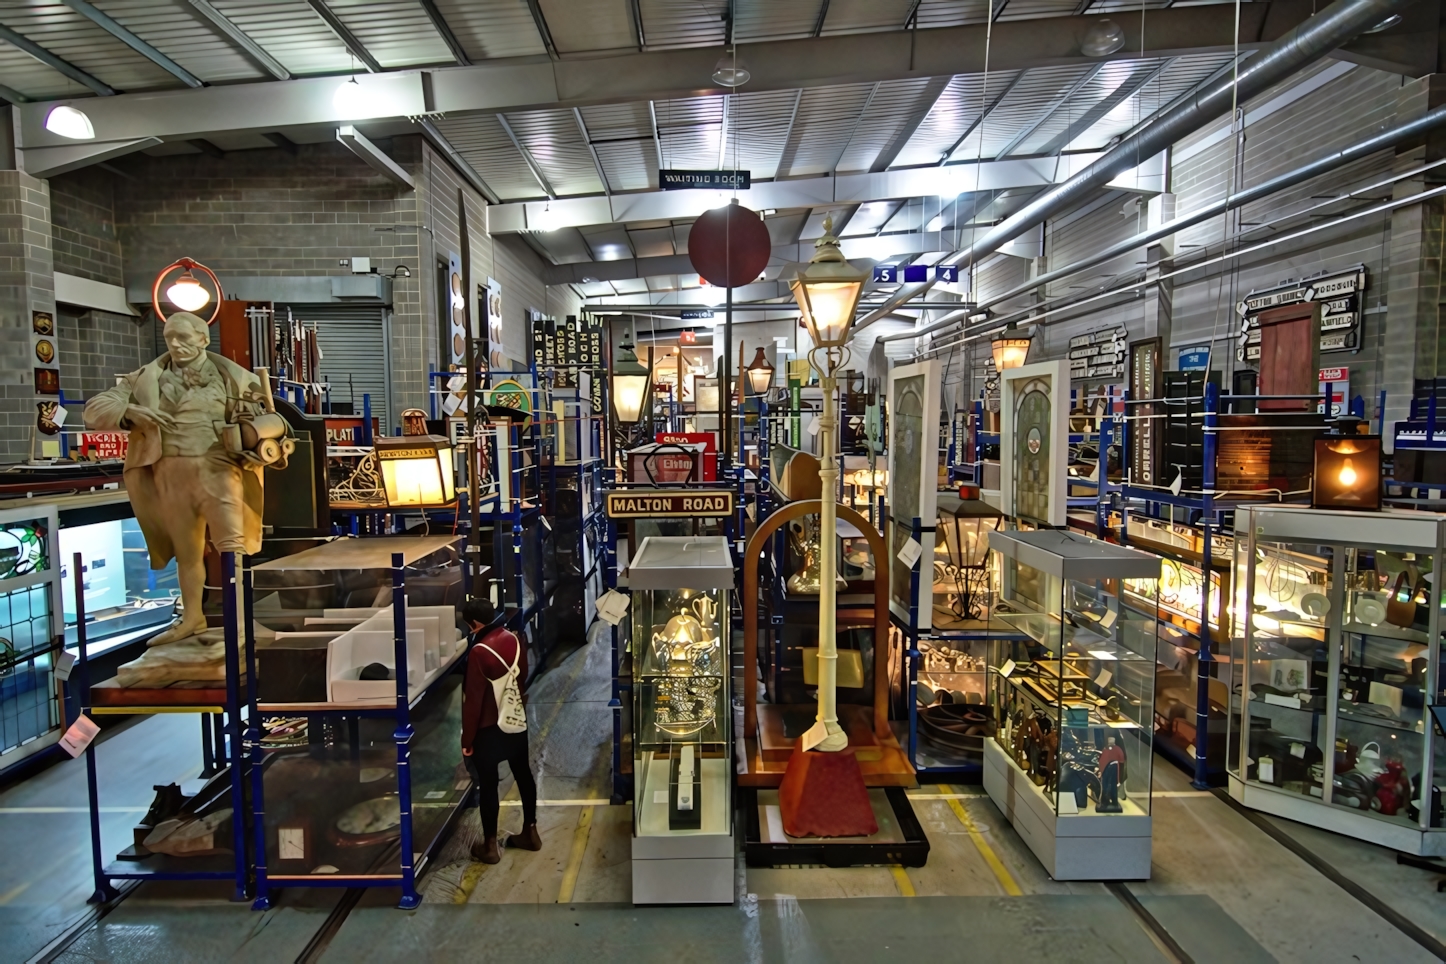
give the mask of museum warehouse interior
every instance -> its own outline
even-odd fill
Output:
[[[1446,954],[1446,0],[0,0],[0,960],[12,962],[835,961],[1427,963]]]

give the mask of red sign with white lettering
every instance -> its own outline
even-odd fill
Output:
[[[128,449],[128,432],[101,432],[95,433],[87,432],[79,434],[79,453],[82,458],[93,458],[103,460],[124,459]]]
[[[674,432],[658,432],[655,437],[656,443],[681,445],[688,444],[702,444],[704,448],[702,481],[711,482],[717,480],[717,465],[718,445],[716,433],[710,432],[694,432],[690,433]]]

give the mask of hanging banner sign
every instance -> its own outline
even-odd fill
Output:
[[[714,312],[710,309],[683,309],[680,314],[681,320],[711,320],[714,316]]]
[[[659,169],[659,185],[662,190],[703,189],[748,190],[751,185],[751,172],[746,170],[737,171],[719,170],[673,170]]]
[[[620,491],[605,493],[605,510],[608,518],[677,518],[729,517],[734,511],[733,490],[692,491],[668,490]]]

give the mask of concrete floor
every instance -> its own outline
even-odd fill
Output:
[[[634,908],[630,903],[631,806],[609,806],[610,721],[607,645],[595,640],[536,681],[529,692],[534,767],[540,779],[542,852],[507,850],[493,867],[471,861],[467,851],[479,831],[476,811],[465,814],[422,880],[425,904],[413,913],[397,911],[395,891],[367,891],[311,961],[390,961],[410,958],[556,960],[825,960],[1013,959],[1047,961],[1158,961],[1171,959],[1115,890],[1100,884],[1053,882],[979,787],[925,786],[910,794],[932,847],[924,868],[746,868],[738,861],[739,902],[733,907]],[[1428,961],[1436,958],[1213,794],[1193,791],[1184,774],[1157,760],[1152,880],[1129,884],[1129,891],[1193,961]],[[298,960],[340,898],[338,891],[288,891],[264,914],[227,902],[225,889],[146,885],[76,939],[58,959],[67,961]],[[1278,824],[1345,875],[1438,937],[1446,936],[1446,896],[1434,891],[1438,874],[1397,865],[1390,851],[1281,820]],[[194,755],[195,727],[157,719],[112,737],[112,757],[174,767]],[[62,848],[39,875],[0,868],[0,901],[25,882],[71,881],[67,907],[76,912],[90,889],[83,849]],[[56,928],[9,926],[30,955]],[[504,832],[520,828],[521,816],[510,778],[505,778]],[[76,840],[85,815],[68,815],[59,835]],[[180,745],[173,762],[153,759],[167,741]],[[85,804],[82,766],[56,768],[80,773],[78,804]],[[13,816],[4,811],[0,835]],[[135,818],[115,813],[119,825]]]

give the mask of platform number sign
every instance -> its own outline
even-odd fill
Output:
[[[952,284],[958,282],[959,272],[958,265],[935,265],[935,280],[938,282]]]
[[[893,284],[898,282],[898,267],[895,265],[875,265],[873,269],[873,282],[883,284]]]

